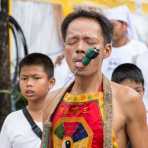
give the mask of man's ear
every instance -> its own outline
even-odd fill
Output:
[[[49,90],[50,90],[54,87],[55,83],[55,78],[51,78],[49,81]]]
[[[104,59],[110,56],[112,49],[112,44],[111,43],[107,43],[104,48],[103,51],[103,57]]]

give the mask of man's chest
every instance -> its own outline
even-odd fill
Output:
[[[112,127],[114,131],[116,136],[119,135],[117,134],[123,130],[125,130],[125,124],[126,120],[123,112],[121,104],[118,102],[117,101],[115,98],[112,98],[113,102],[112,100],[113,106],[112,108],[113,114]]]
[[[78,148],[83,146],[84,148],[95,147],[102,148],[103,146],[103,126],[102,115],[100,109],[99,104],[97,100],[92,100],[90,101],[85,102],[81,103],[79,102],[71,103],[65,102],[63,101],[59,106],[54,115],[53,122],[53,127],[54,125],[53,131],[54,147],[60,147],[64,142],[68,141],[72,144],[74,148],[76,147]]]

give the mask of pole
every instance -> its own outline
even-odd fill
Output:
[[[9,92],[11,84],[10,77],[10,65],[9,48],[9,39],[8,26],[7,15],[5,15],[5,13],[7,14],[8,12],[8,0],[0,0],[0,11],[1,9],[0,18],[0,129],[7,114],[10,113],[11,109],[10,96],[10,92]]]

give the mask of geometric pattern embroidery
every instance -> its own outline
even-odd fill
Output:
[[[102,128],[103,128],[102,119],[104,119],[104,114],[105,116],[104,109],[104,103],[103,92],[95,92],[97,93],[92,93],[77,95],[73,95],[69,93],[66,93],[62,102],[55,113],[53,119],[53,148],[61,148],[65,142],[70,142],[70,147],[75,148],[85,148],[96,147],[102,148],[103,145],[102,142],[103,135],[100,135],[103,133]],[[115,141],[114,139],[113,146],[115,146]],[[97,133],[96,131],[95,133],[96,129],[97,127]],[[98,144],[98,140],[99,142],[101,144]]]
[[[83,139],[84,138],[88,137],[88,135],[83,126],[81,125],[83,124],[79,124],[77,128],[76,129],[76,130],[73,135],[72,138],[74,142],[76,142]]]
[[[88,135],[85,129],[81,123],[75,122],[72,123],[71,121],[71,123],[67,122],[63,123],[61,123],[55,130],[55,134],[58,138],[62,140],[64,136],[68,137],[72,137],[70,138],[74,141],[72,142],[76,142],[83,139],[88,137]],[[67,126],[64,126],[65,125]]]
[[[59,139],[63,139],[64,135],[64,131],[63,124],[60,124],[55,130],[55,134]]]
[[[53,117],[53,148],[60,148],[65,146],[65,144],[69,144],[71,148],[97,148],[103,148],[103,130],[102,115],[102,111],[100,107],[97,106],[104,106],[100,103],[103,103],[103,93],[101,92],[95,92],[97,93],[93,93],[78,95],[72,95],[68,93],[65,95],[63,100],[60,104],[55,113]]]

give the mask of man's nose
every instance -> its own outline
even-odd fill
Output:
[[[85,45],[83,41],[82,40],[80,41],[79,42],[77,46],[77,48],[75,52],[78,54],[82,53],[85,54],[85,49],[86,51],[85,46]]]

